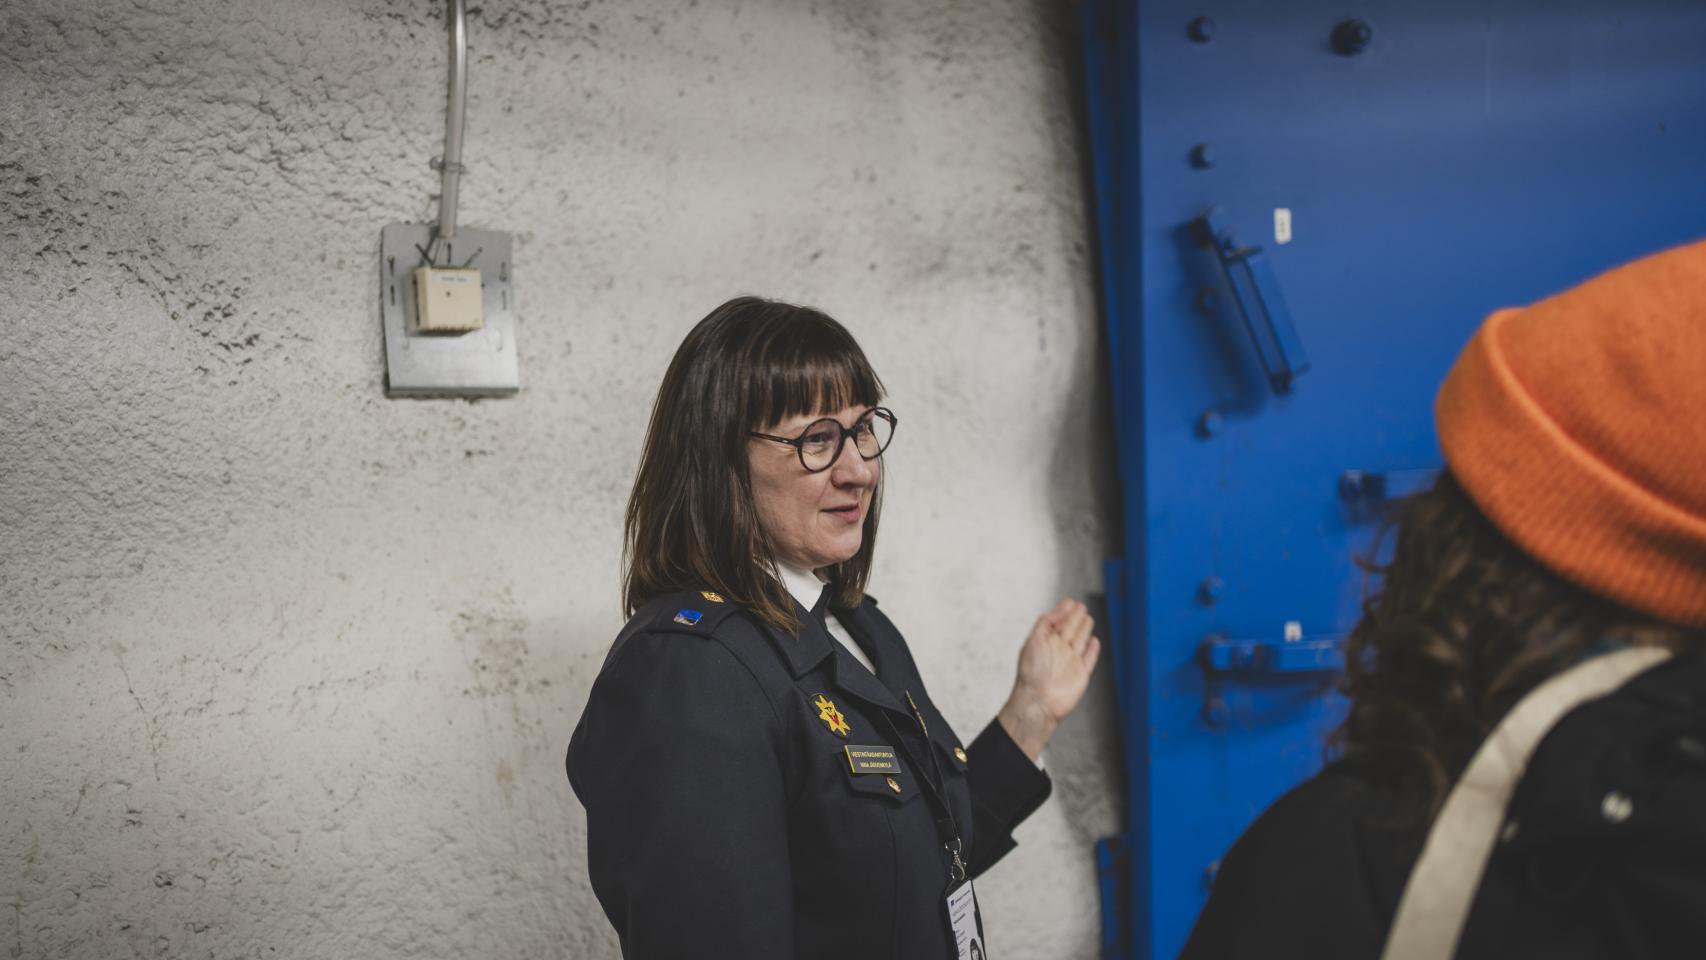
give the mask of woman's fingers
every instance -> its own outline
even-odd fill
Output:
[[[1039,617],[1037,628],[1044,632],[1045,637],[1054,641],[1081,658],[1085,657],[1093,639],[1094,621],[1085,605],[1078,601],[1067,598],[1061,600],[1053,609]]]
[[[1087,667],[1093,668],[1099,654],[1100,646],[1099,638],[1092,634],[1080,654],[1086,663]]]
[[[1058,630],[1064,629],[1066,624],[1081,615],[1087,615],[1087,611],[1083,604],[1069,598],[1064,598],[1052,609],[1043,615],[1040,619],[1047,622]]]
[[[1080,606],[1063,626],[1062,632],[1071,650],[1076,653],[1080,653],[1091,635],[1094,624],[1086,609]]]
[[[1033,633],[1033,641],[1041,649],[1052,647],[1070,652],[1080,663],[1085,671],[1092,669],[1100,649],[1100,641],[1094,634],[1095,623],[1085,604],[1070,598],[1063,598],[1050,610],[1038,617]]]
[[[1074,611],[1074,602],[1069,599],[1062,600],[1039,618],[1039,624],[1045,625],[1054,630],[1058,631],[1062,630],[1064,625],[1071,617]]]

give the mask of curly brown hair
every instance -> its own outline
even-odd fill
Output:
[[[1706,632],[1659,620],[1577,587],[1529,556],[1497,530],[1447,470],[1432,488],[1401,503],[1385,533],[1397,532],[1390,563],[1362,560],[1364,570],[1380,576],[1379,587],[1364,600],[1362,617],[1347,640],[1343,689],[1351,701],[1349,713],[1330,741],[1334,752],[1398,794],[1401,820],[1421,823],[1432,817],[1480,744],[1512,706],[1541,682],[1609,644],[1663,645],[1679,651],[1706,645]]]

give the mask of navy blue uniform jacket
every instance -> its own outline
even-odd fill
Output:
[[[812,958],[946,958],[954,956],[943,907],[951,863],[924,791],[939,770],[973,877],[1014,847],[1010,831],[1048,796],[1050,781],[994,722],[965,747],[929,698],[903,638],[872,600],[835,615],[873,659],[875,677],[803,610],[801,635],[795,638],[697,590],[659,597],[638,610],[611,649],[568,749],[568,776],[587,813],[588,866],[594,890],[631,960],[671,957]],[[897,772],[854,774],[845,750],[850,744],[894,748]],[[927,735],[906,701],[909,692],[922,716]]]

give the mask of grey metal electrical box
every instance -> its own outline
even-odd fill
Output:
[[[391,224],[382,229],[380,259],[380,300],[387,366],[386,393],[392,397],[423,396],[509,396],[519,391],[519,379],[514,320],[514,297],[511,280],[511,236],[507,233],[459,227],[452,241],[442,244],[436,265],[428,256],[435,228],[429,224]],[[483,321],[479,329],[455,333],[418,331],[410,320],[417,315],[415,269],[428,266],[477,268],[480,279]]]

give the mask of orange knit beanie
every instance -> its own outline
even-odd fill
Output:
[[[1706,627],[1706,245],[1705,240],[1635,261],[1531,306],[1494,312],[1471,339],[1446,379],[1435,402],[1436,423],[1447,464],[1467,493],[1502,532],[1539,561],[1580,586],[1667,621]]]

